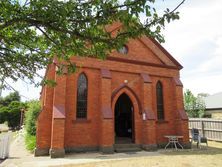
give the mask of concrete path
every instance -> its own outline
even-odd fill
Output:
[[[96,162],[121,160],[129,158],[130,159],[134,157],[149,156],[161,155],[157,152],[144,152],[146,151],[131,153],[117,153],[109,155],[104,155],[100,153],[96,152],[97,153],[84,153],[68,154],[63,158],[52,159],[48,156],[38,157],[34,157],[34,155],[30,153],[25,149],[24,138],[22,135],[18,135],[11,145],[10,148],[9,158],[4,161],[0,166],[13,167],[35,167],[56,166],[68,166],[84,164]]]
[[[110,155],[103,155],[99,153],[90,153],[74,154],[66,155],[66,157],[64,158],[52,159],[49,157],[33,157],[19,158],[9,159],[4,162],[3,162],[2,166],[17,167],[17,166],[26,167],[37,167],[56,166],[71,166],[78,165],[80,166],[85,164],[90,165],[91,163],[100,162],[104,162],[109,161],[109,162],[121,160],[129,159],[137,157],[148,156],[153,156],[153,153],[143,152],[137,152],[132,154],[118,153]]]
[[[13,165],[15,161],[16,162],[31,157],[33,157],[31,153],[27,152],[25,149],[24,138],[22,134],[20,133],[15,136],[12,135],[15,135],[11,132],[7,132],[12,134],[11,135],[10,137],[12,142],[10,145],[9,154],[9,158],[7,159],[1,164],[0,165],[1,166],[16,166],[14,165]],[[16,139],[13,139],[14,138]]]

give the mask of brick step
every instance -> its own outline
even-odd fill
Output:
[[[138,144],[115,144],[114,147],[115,152],[119,152],[117,153],[124,152],[134,152],[141,151],[142,150],[140,145]]]

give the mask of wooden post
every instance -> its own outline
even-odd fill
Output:
[[[203,137],[205,137],[204,125],[204,121],[202,119],[201,122],[201,128]]]
[[[20,123],[19,128],[20,130],[23,124],[24,114],[24,111],[26,110],[22,109],[20,111]]]

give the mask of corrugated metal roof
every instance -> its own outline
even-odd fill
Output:
[[[221,108],[222,108],[222,92],[218,93],[217,93],[213,95],[211,95],[207,97],[203,98],[205,102],[206,108],[206,109]]]

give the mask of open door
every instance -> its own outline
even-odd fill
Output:
[[[120,95],[115,105],[115,143],[131,143],[135,142],[133,141],[134,137],[133,138],[134,133],[133,108],[132,102],[131,101],[127,94],[123,93],[124,94]]]

